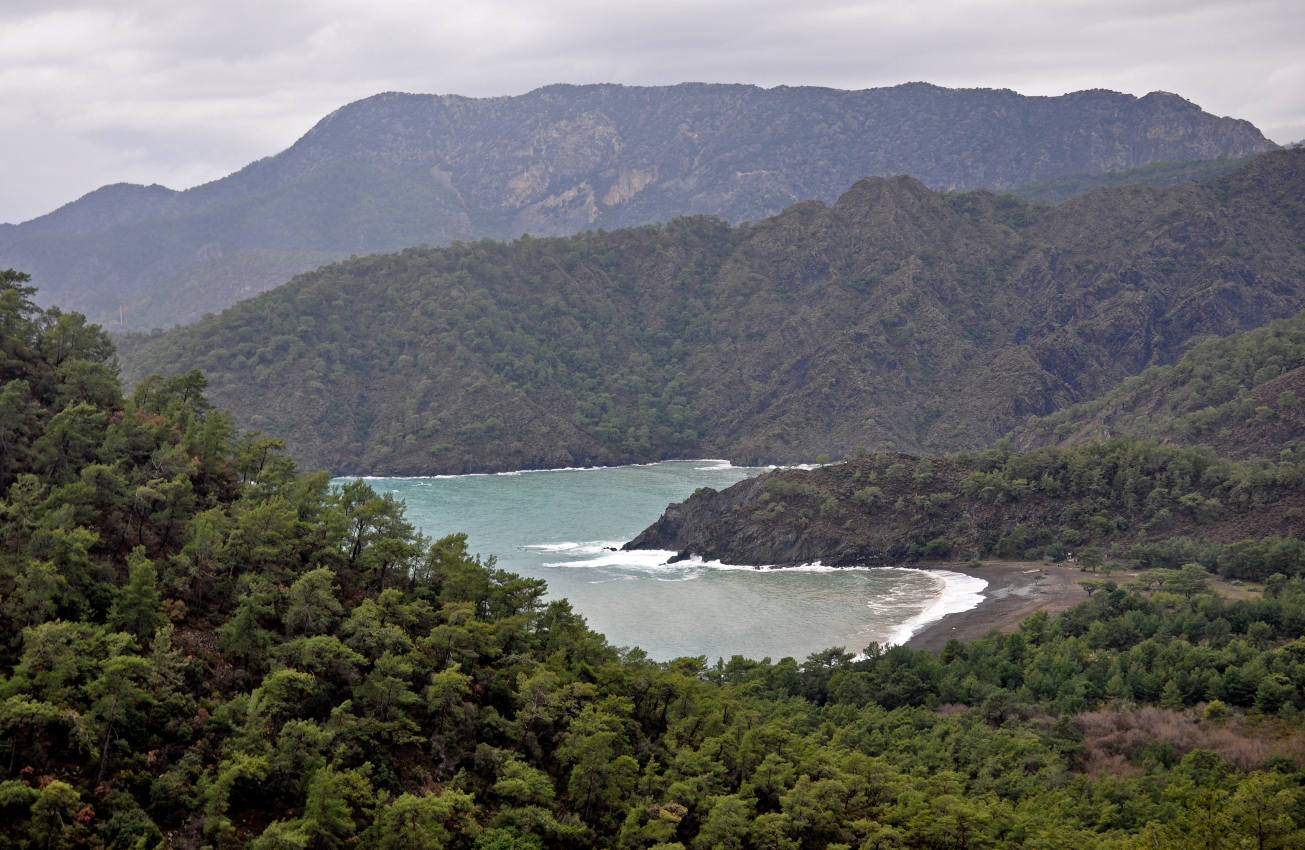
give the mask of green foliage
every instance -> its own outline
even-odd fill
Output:
[[[1212,345],[1204,340],[1293,315],[1303,302],[1302,237],[1294,200],[1305,192],[1305,152],[1283,151],[1260,157],[1212,185],[1101,191],[1051,210],[983,192],[941,195],[908,178],[862,180],[831,207],[806,202],[746,229],[708,218],[676,219],[659,226],[506,243],[479,242],[349,259],[187,327],[124,343],[129,377],[203,369],[216,402],[233,410],[242,427],[275,430],[296,459],[336,471],[412,474],[605,464],[697,455],[779,463],[854,455],[858,446],[935,453],[984,447],[1028,418],[1107,391],[1132,374]],[[1300,429],[1305,410],[1282,391],[1305,397],[1305,386],[1268,386],[1295,368],[1293,331],[1231,370],[1203,368],[1181,391],[1188,438],[1212,441],[1229,426],[1228,446],[1246,442],[1235,432],[1248,427],[1282,436]],[[1129,407],[1167,426],[1180,415],[1140,402]]]
[[[33,394],[43,412],[10,458],[0,517],[0,848],[149,847],[180,838],[200,846],[269,848],[812,847],[1114,846],[1220,836],[1232,845],[1299,846],[1305,773],[1291,760],[1305,703],[1305,584],[1288,537],[1222,548],[1171,540],[1147,550],[1146,593],[1102,581],[1085,604],[938,654],[872,646],[860,657],[836,647],[799,661],[681,659],[663,664],[611,647],[561,600],[544,602],[544,587],[470,554],[464,534],[425,541],[393,502],[357,482],[338,490],[279,461],[271,443],[205,427],[215,413],[200,397],[158,383],[112,405]],[[1085,512],[1141,521],[1192,492],[1235,513],[1247,476],[1207,454],[1124,442],[1090,449],[1017,455],[1003,448],[972,458],[913,463],[881,454],[815,471],[813,481],[778,474],[756,489],[819,529],[845,525],[909,487],[939,495],[909,507],[934,522],[952,501],[1022,506],[1052,490]],[[1207,594],[1208,565],[1247,570],[1282,571],[1264,596],[1236,602]],[[84,404],[79,454],[55,465],[35,447],[63,409]],[[49,355],[33,347],[13,356],[14,371],[39,376]],[[950,536],[918,536],[940,555]],[[14,339],[38,338],[17,321]],[[1272,495],[1273,475],[1254,483]]]
[[[144,555],[144,546],[136,546],[128,557],[129,578],[127,584],[120,589],[108,617],[108,625],[112,628],[133,634],[139,639],[144,640],[152,636],[160,620],[160,599],[157,587],[157,573],[152,562]]]
[[[1200,342],[1172,366],[1154,366],[1092,401],[1068,407],[1022,426],[1013,435],[1022,444],[1096,440],[1103,435],[1125,433],[1143,438],[1190,444],[1205,443],[1227,457],[1292,461],[1299,452],[1298,439],[1304,413],[1299,398],[1305,376],[1305,312],[1250,330]]]
[[[931,459],[927,466],[901,453],[881,453],[813,470],[783,470],[719,493],[703,493],[678,510],[693,514],[693,521],[655,524],[633,542],[636,547],[686,550],[735,563],[796,564],[819,558],[825,563],[897,562],[916,557],[966,559],[985,556],[1026,560],[1075,558],[1085,570],[1097,571],[1109,556],[1146,568],[1178,569],[1190,563],[1227,577],[1263,581],[1276,572],[1288,577],[1303,574],[1305,551],[1298,538],[1305,533],[1305,516],[1295,505],[1301,481],[1305,481],[1305,458],[1270,463],[1256,460],[1228,461],[1205,447],[1179,447],[1120,436],[1105,442],[1042,448],[1018,454],[1001,449]]]
[[[442,793],[417,796],[405,793],[379,811],[372,830],[373,846],[396,850],[412,848],[430,848],[434,850],[453,847],[471,847],[470,839],[475,837],[479,829],[474,817],[475,803],[471,795],[453,789]],[[510,844],[487,844],[483,846],[514,846]]]

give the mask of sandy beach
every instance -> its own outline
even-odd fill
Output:
[[[952,637],[965,642],[980,637],[995,629],[1007,633],[1014,631],[1022,620],[1040,610],[1056,614],[1086,599],[1088,595],[1078,582],[1102,577],[1081,571],[1077,567],[1028,562],[985,562],[977,567],[945,563],[928,566],[980,578],[988,582],[983,592],[984,599],[979,605],[966,611],[948,615],[926,626],[909,639],[906,645],[913,649],[941,650]]]

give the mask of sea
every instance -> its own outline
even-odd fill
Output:
[[[511,572],[547,581],[549,598],[563,598],[614,646],[639,648],[656,661],[704,655],[710,664],[736,655],[754,659],[805,658],[835,646],[858,655],[870,644],[903,644],[915,631],[947,614],[970,609],[981,601],[985,581],[949,571],[900,568],[832,568],[814,564],[776,570],[696,560],[670,562],[673,551],[620,551],[620,546],[657,520],[668,504],[684,500],[701,486],[721,489],[766,469],[734,466],[722,460],[683,460],[628,466],[406,478],[364,477],[377,492],[389,492],[406,502],[406,517],[432,539],[456,532],[467,533],[469,550]]]

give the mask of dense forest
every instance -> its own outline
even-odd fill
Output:
[[[1300,541],[1305,507],[1300,392],[1305,394],[1305,313],[1263,327],[1198,344],[1172,366],[1155,367],[1127,380],[1098,399],[1026,423],[987,450],[932,457],[880,452],[812,470],[784,469],[740,483],[720,493],[703,488],[628,544],[754,565],[896,563],[909,558],[1062,560],[1071,555],[1093,571],[1118,569],[1127,564],[1166,570],[1193,563],[1227,578],[1262,581],[1275,572],[1294,576],[1305,570],[1305,548]]]
[[[469,552],[460,534],[428,540],[404,519],[402,505],[359,482],[333,489],[325,472],[298,472],[272,438],[241,432],[205,398],[202,374],[149,378],[124,397],[106,335],[79,315],[35,307],[25,275],[6,271],[0,287],[0,747],[0,848],[112,847],[643,848],[1288,848],[1305,841],[1305,641],[1305,584],[1298,541],[1251,540],[1244,545],[1282,549],[1255,559],[1263,588],[1238,601],[1211,596],[1202,556],[1168,571],[1159,560],[1126,586],[1097,577],[1089,601],[1054,619],[1036,615],[1015,632],[931,653],[897,647],[833,648],[801,660],[683,658],[658,664],[635,648],[614,648],[538,581],[511,575]],[[1275,506],[1293,466],[1239,467],[1201,452],[1120,442],[1099,450],[1119,465],[1139,464],[1134,486],[1113,497],[1088,457],[1060,450],[980,455],[963,483],[981,498],[1031,500],[1054,485],[1154,520],[1167,505],[1146,503],[1158,487],[1195,512],[1241,510],[1237,494]],[[856,504],[875,510],[875,488],[904,475],[921,488],[947,471],[888,455],[864,459]]]
[[[1305,426],[1305,312],[1256,329],[1202,342],[1171,366],[1156,366],[1128,379],[1100,397],[1027,422],[1008,435],[1017,449],[1050,444],[1070,445],[1122,434],[1172,443],[1209,445],[1224,457],[1276,459],[1292,455],[1300,449]]]
[[[888,449],[930,454],[985,447],[1022,421],[1097,396],[1148,366],[1173,362],[1202,339],[1257,327],[1305,308],[1305,150],[1269,153],[1206,185],[1100,188],[1051,208],[985,192],[939,193],[908,177],[862,180],[831,206],[806,202],[759,223],[734,227],[707,217],[560,239],[482,242],[364,257],[329,266],[188,327],[121,342],[128,377],[204,370],[216,405],[231,408],[239,425],[278,434],[296,461],[340,473],[425,474],[617,463],[689,456],[721,456],[745,463],[804,461]]]
[[[1193,562],[1231,577],[1263,580],[1272,572],[1305,573],[1305,546],[1297,539],[1305,529],[1305,457],[1287,451],[1281,461],[1227,461],[1206,447],[1184,448],[1123,437],[1104,442],[1015,453],[1005,440],[993,449],[938,458],[882,453],[810,470],[780,470],[739,483],[721,492],[702,488],[630,543],[629,548],[668,549],[736,564],[793,565],[820,561],[829,565],[891,564],[918,557],[963,559],[992,557],[1034,561],[1046,558],[1061,562],[1070,551],[1099,565],[1104,560],[1170,568]],[[1267,539],[1268,548],[1254,556],[1241,548],[1247,539]]]
[[[1136,185],[1170,186],[1188,182],[1209,182],[1247,164],[1252,156],[1154,162],[1130,168],[1042,179],[1009,187],[1003,191],[1031,201],[1058,203],[1090,190],[1102,187]]]

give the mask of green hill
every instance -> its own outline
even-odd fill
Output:
[[[292,456],[333,471],[418,474],[613,463],[692,455],[779,463],[855,453],[859,447],[931,453],[986,446],[1025,419],[1095,397],[1148,366],[1173,362],[1200,340],[1258,326],[1305,309],[1305,151],[1284,151],[1263,156],[1209,185],[1104,188],[1049,209],[985,192],[937,193],[910,178],[860,180],[831,207],[809,201],[754,225],[734,227],[706,218],[564,238],[475,243],[358,258],[322,269],[192,326],[122,342],[127,376],[204,370],[217,404],[232,409],[239,424],[283,434]]]
[[[1104,443],[1012,453],[1007,442],[997,449],[938,458],[882,453],[810,470],[780,470],[717,492],[704,487],[628,544],[628,548],[664,549],[734,564],[793,565],[817,562],[833,566],[892,565],[919,558],[1058,560],[1085,548],[1116,561],[1171,568],[1195,561],[1212,570],[1223,567],[1234,577],[1264,580],[1272,571],[1305,575],[1305,495],[1299,485],[1305,473],[1305,458],[1279,462],[1229,462],[1206,448],[1182,448],[1119,437]],[[1286,548],[1251,565],[1232,560],[1241,541],[1277,538]],[[1287,560],[1272,561],[1289,551]]]
[[[1261,457],[1274,459],[1299,450],[1305,433],[1305,313],[1260,328],[1199,344],[1173,365],[1153,367],[1097,398],[1025,423],[1010,434],[1017,448],[1051,444],[1070,445],[1125,434],[1172,443],[1211,445],[1223,456],[1234,458]]]
[[[108,337],[79,315],[37,308],[21,274],[0,271],[0,698],[0,850],[71,848],[527,848],[926,848],[1204,846],[1300,847],[1305,831],[1301,712],[1305,707],[1305,591],[1298,540],[1270,554],[1287,571],[1241,602],[1211,596],[1201,567],[1177,569],[1136,591],[1103,582],[1084,605],[936,653],[870,645],[861,658],[836,647],[800,660],[681,658],[666,664],[611,646],[562,600],[545,601],[543,583],[508,574],[469,553],[460,534],[433,541],[415,532],[398,503],[358,482],[332,489],[325,473],[297,473],[268,439],[234,432],[228,418],[207,403],[199,374],[146,382],[125,399],[118,389]],[[1169,481],[1194,454],[1147,449]],[[1014,471],[1014,455],[987,475]],[[1046,460],[1076,456],[1044,449]]]
[[[1251,156],[1202,160],[1186,160],[1150,163],[1126,169],[1045,179],[1010,187],[1007,192],[1030,201],[1052,203],[1058,203],[1095,188],[1135,185],[1168,186],[1189,182],[1209,182],[1246,165]]]

